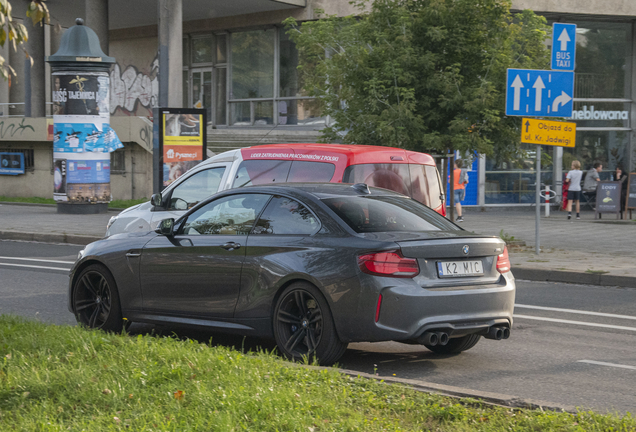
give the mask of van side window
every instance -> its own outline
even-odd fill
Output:
[[[443,205],[443,195],[440,176],[438,171],[435,166],[424,165],[428,187],[430,203],[431,208],[435,209]]]
[[[201,171],[191,176],[178,185],[172,192],[168,206],[168,210],[186,210],[192,207],[202,200],[217,192],[226,167],[222,166]]]
[[[279,183],[286,182],[291,165],[291,161],[283,160],[244,160],[239,166],[237,173],[232,186],[234,188],[242,187],[252,185],[260,185],[272,183]]]
[[[361,164],[359,165],[353,165],[346,168],[343,178],[343,183],[365,183],[369,186],[379,187],[392,190],[410,197],[411,193],[409,168],[409,164]]]
[[[427,206],[432,207],[430,203],[429,188],[425,167],[424,165],[410,164],[409,165],[411,181],[412,198]]]
[[[302,161],[293,161],[291,167],[287,181],[290,182],[330,182],[333,177],[335,170],[335,165],[331,163]]]

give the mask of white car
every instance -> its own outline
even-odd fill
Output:
[[[127,232],[147,232],[155,229],[161,220],[171,218],[177,219],[200,201],[219,191],[245,186],[287,182],[323,182],[363,183],[396,191],[413,198],[445,216],[444,196],[439,175],[434,160],[430,155],[391,147],[329,144],[271,144],[228,151],[207,159],[185,173],[159,193],[152,196],[151,201],[128,208],[109,220],[106,236]]]

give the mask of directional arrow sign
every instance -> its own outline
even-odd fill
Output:
[[[508,69],[507,78],[506,107],[506,115],[510,116],[543,117],[571,117],[573,104],[574,73],[566,71],[531,70],[515,69]]]
[[[557,23],[553,23],[552,57],[551,68],[554,70],[564,70],[573,71],[575,67],[576,32],[576,24]]]

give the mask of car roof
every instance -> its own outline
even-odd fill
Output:
[[[328,158],[324,160],[318,160],[311,158],[305,158],[299,155],[343,155],[347,160],[347,165],[374,163],[413,163],[429,165],[436,165],[433,157],[428,154],[398,148],[383,146],[333,144],[306,143],[291,143],[287,144],[266,144],[240,149],[244,159],[270,159],[311,160],[323,162],[334,162],[334,158]],[[277,151],[271,154],[263,154],[262,151]]]
[[[270,185],[255,185],[231,190],[237,194],[248,190],[252,192],[262,192],[274,194],[279,193],[285,193],[303,195],[310,195],[318,199],[341,197],[368,196],[397,196],[408,197],[403,194],[382,188],[368,187],[369,193],[363,192],[364,187],[357,186],[362,184],[358,184],[355,189],[353,184],[335,183],[279,183]]]

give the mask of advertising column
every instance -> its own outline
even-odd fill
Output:
[[[105,72],[80,72],[76,73],[56,72],[53,75],[54,88],[53,93],[54,113],[54,199],[59,202],[73,203],[109,203],[111,198],[110,185],[110,152],[124,146],[109,125],[109,74]]]
[[[124,146],[110,126],[109,102],[110,80],[108,70],[115,59],[105,55],[101,50],[97,36],[94,31],[83,25],[82,19],[76,19],[76,25],[68,29],[62,37],[59,50],[48,59],[52,69],[53,134],[54,182],[54,198],[58,204],[58,213],[105,213],[111,199],[110,180],[110,153]]]

